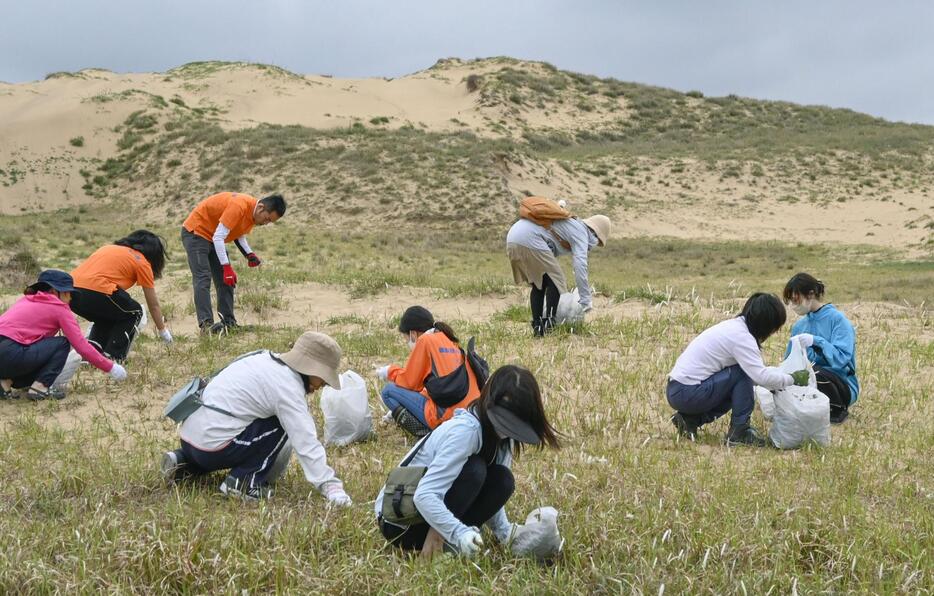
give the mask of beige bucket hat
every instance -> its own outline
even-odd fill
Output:
[[[610,234],[611,222],[607,216],[603,215],[594,215],[581,221],[595,232],[598,238],[600,246],[605,246]]]
[[[295,342],[291,350],[278,357],[295,371],[305,375],[319,377],[328,385],[335,389],[340,389],[340,383],[338,369],[342,353],[341,348],[334,339],[324,333],[308,331],[302,334]]]

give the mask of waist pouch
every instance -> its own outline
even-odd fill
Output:
[[[383,490],[382,519],[390,523],[406,527],[425,522],[414,503],[414,495],[420,481],[427,472],[427,466],[412,466],[408,465],[424,444],[431,433],[429,433],[419,443],[409,456],[390,472]]]

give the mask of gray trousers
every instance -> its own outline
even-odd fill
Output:
[[[217,296],[217,309],[222,322],[235,323],[234,308],[234,288],[223,284],[223,269],[218,259],[212,242],[190,232],[183,227],[181,233],[181,240],[187,254],[188,262],[192,277],[194,301],[199,326],[210,325],[214,323],[213,310],[211,306],[211,286],[212,278]]]

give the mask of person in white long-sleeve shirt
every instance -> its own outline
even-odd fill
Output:
[[[677,411],[672,417],[672,422],[682,436],[694,439],[699,428],[732,410],[730,428],[725,439],[728,445],[745,444],[764,446],[766,442],[759,432],[749,424],[754,405],[754,384],[773,390],[778,390],[794,384],[807,386],[808,374],[806,370],[788,374],[764,364],[760,345],[783,326],[786,320],[785,308],[778,296],[758,292],[749,298],[738,316],[710,327],[693,340],[679,357],[668,376],[667,397],[669,404]]]
[[[183,223],[181,234],[181,239],[187,255],[192,277],[196,315],[202,333],[221,333],[237,326],[234,310],[234,290],[238,280],[225,248],[226,243],[233,242],[247,260],[249,267],[259,267],[262,262],[249,246],[246,236],[254,226],[260,226],[275,222],[285,214],[287,204],[281,195],[271,195],[259,200],[247,194],[230,192],[221,192],[206,198],[195,207]],[[212,280],[217,294],[217,309],[221,319],[218,323],[214,324],[210,292]]]
[[[327,464],[325,450],[317,438],[314,421],[308,408],[307,395],[327,384],[335,388],[341,387],[337,370],[341,355],[339,345],[326,334],[307,332],[299,337],[290,351],[279,355],[264,350],[237,359],[210,380],[202,395],[203,406],[190,415],[179,428],[181,448],[163,454],[162,470],[165,480],[171,484],[190,476],[217,470],[231,470],[219,489],[226,495],[257,499],[271,496],[276,473],[282,474],[293,450],[308,481],[330,501],[344,506],[351,502],[333,469]]]
[[[478,553],[483,544],[479,528],[485,524],[499,543],[507,544],[518,526],[509,522],[504,507],[514,490],[515,482],[510,468],[513,457],[519,453],[523,444],[559,448],[557,434],[546,418],[538,384],[531,372],[518,366],[506,365],[495,371],[486,384],[478,400],[466,409],[458,409],[450,420],[443,423],[417,444],[402,461],[407,465],[428,467],[414,494],[415,506],[424,521],[413,525],[399,525],[384,519],[384,488],[377,497],[375,507],[378,523],[385,538],[393,545],[406,550],[420,550],[428,556],[445,547],[468,557]]]
[[[536,335],[541,336],[552,327],[560,295],[568,290],[564,274],[556,257],[570,254],[581,307],[586,312],[592,310],[593,304],[588,272],[589,252],[598,246],[604,246],[609,237],[611,222],[606,216],[596,215],[585,219],[570,218],[552,221],[547,228],[527,219],[520,219],[513,224],[506,237],[507,251],[516,284],[531,284],[530,303],[533,317],[532,326]]]

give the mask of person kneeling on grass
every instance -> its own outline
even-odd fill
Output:
[[[165,324],[155,288],[155,279],[162,277],[166,256],[165,240],[148,230],[136,230],[129,235],[97,250],[72,272],[76,289],[70,306],[73,312],[93,323],[89,339],[101,346],[105,353],[119,362],[126,359],[143,313],[141,305],[126,291],[137,284],[141,287],[150,313],[163,342],[171,343],[173,338]]]
[[[666,399],[677,412],[670,418],[680,434],[694,440],[699,427],[713,421],[732,410],[730,427],[726,439],[727,445],[745,444],[763,446],[767,443],[760,433],[749,424],[754,405],[754,383],[774,391],[793,385],[806,386],[808,381],[808,370],[797,371],[790,375],[762,363],[761,344],[782,327],[786,319],[785,307],[775,294],[755,293],[748,299],[739,315],[710,327],[693,340],[679,357],[669,375]]]
[[[813,362],[818,389],[828,397],[830,402],[830,423],[841,424],[848,416],[848,409],[858,398],[860,387],[856,374],[856,340],[854,328],[848,318],[833,305],[822,301],[825,287],[821,281],[806,273],[798,273],[789,280],[783,291],[783,298],[800,317],[791,329],[792,339],[799,338],[808,351],[808,359]],[[786,350],[786,358],[791,350],[790,342]]]
[[[327,464],[325,450],[317,438],[315,423],[310,413],[306,397],[326,384],[338,390],[340,386],[338,371],[342,350],[330,336],[315,332],[306,332],[299,337],[290,351],[279,355],[265,350],[239,357],[216,375],[206,386],[201,397],[204,405],[189,416],[179,427],[181,448],[164,453],[161,464],[163,478],[170,485],[193,476],[219,470],[231,470],[219,489],[224,495],[256,500],[273,496],[271,486],[285,470],[294,448],[306,477],[333,505],[348,506],[352,503],[332,468]]]
[[[510,467],[513,457],[518,457],[524,445],[559,447],[558,435],[546,418],[538,383],[529,370],[508,364],[495,371],[486,384],[478,400],[467,409],[458,409],[452,418],[439,426],[413,448],[402,462],[406,465],[427,467],[414,492],[414,504],[423,521],[405,527],[383,519],[383,488],[376,500],[375,509],[379,526],[384,536],[392,545],[405,550],[420,550],[428,557],[443,548],[467,556],[476,555],[483,545],[479,527],[487,525],[499,543],[508,544],[517,526],[509,522],[504,507],[514,491],[515,483]]]
[[[416,436],[423,436],[430,430],[452,417],[456,409],[465,407],[480,395],[476,375],[459,345],[459,341],[451,327],[441,321],[435,321],[431,312],[420,306],[411,306],[403,314],[397,329],[407,340],[411,353],[405,366],[389,365],[377,369],[377,375],[381,380],[388,381],[381,393],[382,400],[399,426]],[[464,394],[455,396],[458,400],[444,408],[435,401],[426,386],[426,380],[433,376],[442,377],[456,372],[463,365],[466,370],[466,382],[463,387]]]
[[[71,347],[89,363],[120,381],[127,378],[126,370],[120,365],[104,357],[82,334],[76,318],[68,306],[74,289],[72,277],[66,271],[46,270],[40,273],[37,282],[26,288],[25,295],[0,316],[0,399],[10,399],[14,397],[13,389],[27,388],[26,396],[33,400],[65,398],[64,388],[53,387],[53,383],[63,369]],[[56,336],[61,331],[64,336]]]

